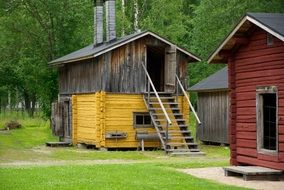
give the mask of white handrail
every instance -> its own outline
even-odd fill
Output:
[[[157,98],[160,105],[164,114],[169,125],[173,124],[172,123],[165,109],[164,105],[163,105],[161,100],[156,90],[150,77],[144,64],[142,62],[142,65],[144,69],[146,75],[150,84],[153,89],[154,93]],[[150,101],[149,98],[148,101]]]
[[[182,85],[182,84],[177,75],[176,74],[176,78],[178,82],[180,87],[182,88],[180,89],[184,92],[183,93],[187,100],[190,106],[191,110],[192,110],[197,121],[200,126],[201,122],[194,108],[191,103],[189,98],[185,90]]]

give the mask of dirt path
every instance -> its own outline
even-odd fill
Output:
[[[17,161],[4,163],[0,163],[0,168],[5,168],[14,167],[18,168],[27,167],[36,167],[53,166],[72,165],[89,165],[108,164],[128,164],[145,163],[148,161],[134,160],[128,160],[116,159],[112,159],[110,160],[76,160],[68,161],[64,160],[60,161],[41,161],[43,160],[35,161]]]
[[[222,168],[220,167],[215,167],[213,168],[208,168],[188,169],[181,169],[177,170],[191,175],[199,178],[203,178],[216,181],[220,183],[237,186],[249,188],[253,189],[274,190],[283,190],[284,188],[284,181],[245,181],[240,177],[228,177],[224,176],[224,172]]]

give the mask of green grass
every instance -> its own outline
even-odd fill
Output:
[[[235,187],[220,184],[210,181],[196,178],[186,174],[180,173],[172,169],[163,167],[144,164],[129,164],[119,165],[105,165],[83,166],[62,166],[26,168],[24,169],[18,168],[0,169],[0,187],[3,189],[19,189],[23,190],[28,189],[35,189],[39,190],[46,189],[50,190],[55,189],[131,189],[129,190],[136,189],[189,189],[187,190],[196,189],[202,190],[203,189],[219,190],[226,189],[243,189]]]
[[[199,168],[204,167],[227,166],[229,163],[229,149],[226,147],[222,147],[201,145],[201,150],[206,153],[205,157],[198,158],[176,157],[169,157],[162,151],[106,151],[84,150],[73,147],[67,148],[49,148],[44,146],[46,141],[55,141],[58,139],[51,135],[51,131],[49,127],[49,122],[37,117],[30,119],[26,117],[22,117],[17,119],[23,126],[23,128],[4,132],[0,132],[0,164],[14,163],[18,163],[18,166],[0,167],[0,189],[101,189],[239,189],[234,187],[219,184],[175,171],[176,168]],[[115,162],[118,160],[125,162],[124,164],[97,164],[98,160],[103,160]],[[10,115],[9,117],[4,117],[0,115],[1,120],[0,125],[14,118]],[[49,166],[58,161],[62,162],[60,166]],[[21,165],[23,161],[33,164],[25,166]],[[42,163],[46,162],[51,164],[32,165],[35,163]],[[133,164],[126,163],[129,161],[138,162]]]

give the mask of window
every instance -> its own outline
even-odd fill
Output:
[[[134,122],[134,127],[139,128],[153,127],[149,113],[139,112],[133,114],[134,116],[133,120]]]
[[[267,33],[267,44],[268,46],[272,46],[273,44],[273,36],[269,33]]]
[[[272,152],[277,152],[278,148],[278,140],[277,135],[278,131],[277,114],[278,109],[277,96],[277,88],[274,86],[269,86],[265,87],[257,87],[257,136],[258,150],[261,152],[269,152],[274,153]]]

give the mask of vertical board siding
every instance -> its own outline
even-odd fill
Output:
[[[152,37],[145,37],[129,43],[106,53],[98,57],[91,59],[75,62],[77,63],[67,63],[62,67],[59,68],[59,93],[62,94],[88,93],[102,91],[124,93],[140,93],[145,92],[146,82],[146,78],[145,73],[141,64],[145,62],[146,51],[145,46],[149,45],[154,46],[170,47],[167,45]],[[180,65],[179,74],[182,81],[186,78],[186,73],[187,71],[186,66],[189,60],[179,51],[175,53]],[[171,78],[174,78],[175,73],[171,72]]]
[[[284,150],[280,148],[280,147],[284,146],[284,141],[279,141],[279,153],[275,155],[265,155],[257,152],[256,147],[257,142],[256,113],[256,86],[277,86],[278,90],[278,103],[279,107],[278,114],[279,123],[278,138],[284,134],[284,103],[284,55],[284,43],[273,36],[273,45],[267,47],[266,40],[266,32],[258,28],[251,37],[248,45],[240,48],[233,58],[229,59],[229,78],[231,106],[230,124],[231,130],[230,132],[232,144],[230,149],[238,154],[231,155],[231,160],[235,164],[239,163],[257,165],[279,169],[284,169]]]
[[[197,136],[201,141],[221,143],[228,144],[228,115],[227,117],[228,111],[228,91],[222,91],[218,92],[198,92],[198,114],[202,123],[202,127],[197,127]]]
[[[146,131],[150,134],[156,133],[155,128],[134,128],[133,122],[133,112],[148,112],[143,99],[143,95],[117,94],[112,93],[98,92],[99,93],[84,95],[72,95],[73,121],[73,144],[81,143],[92,144],[99,148],[101,147],[112,148],[136,148],[140,146],[140,142],[136,138],[136,131]],[[181,96],[179,98],[179,104],[187,123],[189,123],[189,107],[185,97]],[[111,132],[127,132],[127,138],[119,139],[105,139],[106,134]],[[145,141],[145,147],[161,147],[159,139],[152,141]],[[176,122],[174,126],[177,126]]]

